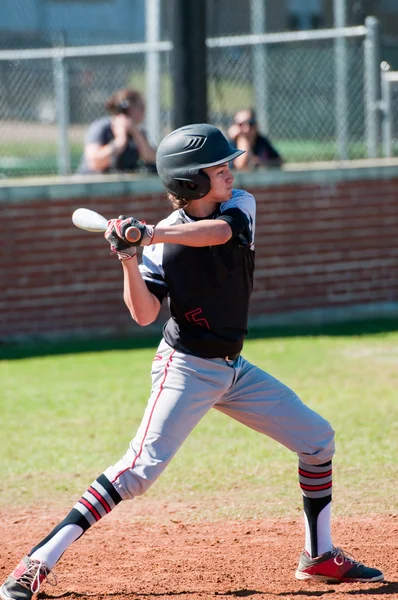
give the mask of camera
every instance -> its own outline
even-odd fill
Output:
[[[130,106],[130,102],[126,99],[125,98],[118,106],[118,110],[117,114],[127,114]]]

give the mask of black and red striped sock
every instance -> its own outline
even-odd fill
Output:
[[[313,557],[332,549],[330,521],[330,507],[332,499],[332,461],[319,465],[310,465],[299,461],[298,474],[299,472],[299,482],[303,496],[303,501],[306,524],[306,542],[305,546],[308,553]]]
[[[49,535],[33,548],[29,554],[31,555],[38,550],[49,544],[54,537],[61,529],[67,525],[76,525],[81,528],[80,537],[90,526],[94,524],[111,511],[122,499],[117,491],[104,474],[101,474],[92,484],[87,490],[65,518],[51,531]],[[65,550],[65,548],[60,548],[60,556]]]

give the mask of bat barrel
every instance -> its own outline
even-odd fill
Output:
[[[99,232],[106,231],[107,227],[107,220],[100,214],[90,209],[84,208],[77,208],[72,215],[72,220],[75,226],[82,229],[93,232]]]

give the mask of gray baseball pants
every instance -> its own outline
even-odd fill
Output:
[[[264,371],[240,356],[233,362],[223,359],[204,359],[174,350],[162,339],[152,364],[152,390],[141,424],[125,456],[104,472],[124,500],[143,494],[164,470],[193,428],[211,408],[215,408],[251,428],[272,438],[297,454],[302,462],[313,465],[322,464],[332,459],[334,451],[334,431],[327,421],[304,404],[292,390]]]

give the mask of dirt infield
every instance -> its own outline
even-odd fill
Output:
[[[359,519],[333,519],[333,534],[335,542],[369,565],[381,568],[385,572],[386,582],[371,584],[331,584],[296,581],[294,574],[303,540],[302,519],[252,520],[208,523],[175,520],[173,506],[169,504],[138,504],[138,508],[133,503],[125,503],[89,531],[69,549],[57,566],[58,586],[53,588],[46,584],[38,598],[87,598],[91,600],[108,599],[115,600],[144,598],[150,600],[165,598],[188,599],[208,599],[218,597],[249,597],[286,600],[314,598],[332,598],[336,600],[351,598],[358,600],[383,597],[398,598],[398,515],[368,517]],[[2,536],[0,559],[0,578],[4,579],[22,556],[64,516],[66,511],[60,509],[36,507],[22,510],[1,508],[0,513],[0,529]]]

